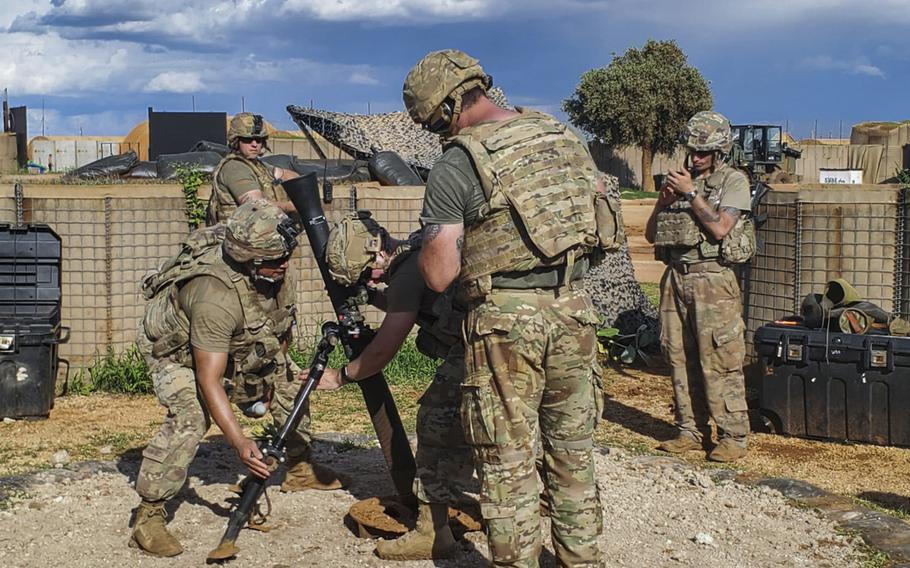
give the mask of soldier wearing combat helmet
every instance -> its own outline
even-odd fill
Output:
[[[687,168],[669,173],[646,228],[646,239],[655,245],[657,257],[668,265],[661,282],[661,345],[672,367],[678,437],[660,444],[659,449],[675,453],[699,449],[710,440],[709,416],[716,422],[719,440],[708,456],[710,460],[725,462],[741,458],[746,454],[749,429],[742,368],[744,355],[744,328],[739,286],[732,266],[748,260],[755,251],[754,229],[750,217],[750,194],[748,180],[743,173],[723,162],[732,145],[730,122],[719,113],[702,110],[690,119],[681,135],[681,141],[688,149]]]
[[[464,489],[470,482],[473,474],[471,451],[465,442],[460,420],[461,386],[464,370],[464,350],[461,338],[464,308],[454,301],[454,289],[445,294],[436,294],[427,287],[417,265],[422,233],[414,233],[405,241],[394,239],[364,210],[337,223],[330,233],[326,255],[332,277],[342,285],[364,284],[375,290],[382,284],[386,285],[381,294],[374,294],[372,303],[385,311],[385,316],[375,336],[360,356],[338,370],[327,368],[318,388],[333,389],[347,383],[367,378],[380,371],[391,361],[416,323],[420,328],[416,340],[417,348],[427,357],[444,360],[437,370],[433,381],[421,397],[417,420],[417,468],[413,491],[418,498],[418,518],[415,530],[398,539],[378,542],[376,552],[382,559],[393,560],[440,559],[450,557],[455,551],[455,540],[448,524],[448,507],[464,500]]]
[[[206,213],[206,224],[210,226],[226,220],[237,206],[253,199],[267,199],[275,203],[284,213],[293,213],[295,209],[280,186],[281,182],[298,177],[295,172],[265,164],[259,159],[262,153],[267,150],[268,130],[262,115],[244,112],[236,115],[231,119],[228,130],[228,141],[231,152],[221,160],[213,173],[212,179],[213,189]]]
[[[141,498],[130,543],[156,556],[173,556],[183,552],[180,543],[165,527],[165,503],[180,491],[199,443],[214,420],[241,461],[253,474],[266,478],[270,473],[255,442],[244,435],[229,403],[234,402],[249,415],[260,416],[269,408],[277,426],[285,423],[300,385],[300,369],[286,356],[295,312],[293,293],[284,280],[290,256],[296,246],[297,227],[276,206],[264,200],[254,200],[238,208],[226,223],[192,232],[178,254],[144,279],[140,288],[149,301],[138,332],[136,345],[148,364],[157,398],[169,410],[164,424],[145,449],[135,487]],[[289,469],[283,490],[336,489],[344,484],[330,469],[310,463],[309,409],[288,444]]]
[[[592,438],[602,394],[594,331],[599,318],[580,282],[593,255],[605,246],[595,210],[598,197],[596,169],[585,145],[560,122],[540,112],[506,110],[496,106],[485,95],[492,82],[475,59],[455,49],[430,53],[412,68],[404,82],[403,99],[411,117],[423,127],[444,137],[444,153],[429,175],[421,218],[425,228],[419,266],[431,290],[443,291],[458,278],[470,300],[464,333],[467,340],[462,409],[465,438],[472,448],[481,484],[481,507],[494,566],[536,566],[541,546],[536,447],[539,438],[543,451],[542,480],[549,495],[552,539],[558,564],[566,566],[599,566],[602,517],[594,476]]]

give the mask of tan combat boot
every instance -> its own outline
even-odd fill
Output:
[[[439,503],[429,503],[419,502],[418,517],[415,530],[411,531],[395,540],[379,541],[376,548],[377,555],[382,559],[403,561],[412,560],[427,560],[451,558],[455,554],[456,542],[448,524],[448,505]]]
[[[745,442],[738,442],[731,438],[723,438],[713,450],[707,455],[708,460],[718,462],[730,462],[738,460],[747,455],[747,448]]]
[[[151,555],[162,557],[172,557],[182,553],[183,549],[180,543],[166,528],[166,514],[164,501],[149,501],[143,500],[138,507],[130,543],[130,547],[139,548]]]
[[[330,468],[321,465],[308,462],[308,455],[295,458],[289,458],[288,463],[288,471],[284,482],[281,487],[281,491],[286,492],[299,491],[310,489],[327,491],[341,489],[350,485],[350,479],[346,476],[337,473]]]
[[[663,442],[657,446],[657,449],[666,452],[677,454],[692,450],[702,449],[702,443],[692,435],[686,432],[680,432],[678,436],[674,439],[668,440]]]

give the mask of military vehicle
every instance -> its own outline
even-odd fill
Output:
[[[729,163],[747,173],[753,185],[758,182],[767,183],[795,183],[799,181],[795,171],[795,162],[801,155],[800,151],[789,147],[783,140],[781,127],[770,125],[732,125],[733,147],[728,158]]]

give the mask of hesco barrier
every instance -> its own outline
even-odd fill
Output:
[[[174,253],[189,231],[182,188],[175,184],[66,185],[29,183],[28,178],[22,178],[22,198],[17,203],[13,182],[4,180],[0,185],[0,223],[31,222],[48,224],[62,239],[62,325],[71,328],[70,341],[60,346],[59,356],[68,361],[73,370],[91,363],[96,356],[112,349],[119,352],[129,347],[134,341],[137,322],[143,313],[145,302],[138,290],[138,284],[144,274]],[[394,235],[405,235],[416,228],[424,191],[423,187],[380,188],[377,184],[357,184],[356,207],[372,209],[376,218]],[[296,272],[298,316],[297,342],[306,346],[318,335],[319,325],[334,314],[308,246],[300,246],[290,269]],[[351,207],[351,187],[334,187],[334,202],[323,205],[330,221],[340,218]],[[377,310],[370,308],[364,311],[368,321],[374,325],[380,319]],[[208,199],[209,187],[200,189],[200,198]],[[57,378],[58,388],[64,378],[62,372]]]
[[[747,342],[751,347],[754,331],[766,323],[791,314],[798,314],[802,300],[810,292],[822,293],[827,282],[835,278],[844,278],[858,290],[863,298],[905,318],[910,316],[910,191],[895,185],[826,186],[819,184],[775,185],[755,211],[757,217],[768,218],[757,232],[758,246],[744,290]]]

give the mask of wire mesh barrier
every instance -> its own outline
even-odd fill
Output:
[[[910,272],[907,191],[895,186],[864,186],[857,188],[796,189],[770,192],[756,211],[756,216],[768,218],[758,232],[758,248],[744,292],[746,308],[747,341],[751,346],[753,333],[765,323],[799,312],[801,303],[806,294],[823,292],[826,283],[835,278],[844,278],[859,291],[863,299],[877,304],[885,310],[906,318],[910,315]]]
[[[47,223],[62,238],[62,324],[71,328],[70,341],[60,346],[60,357],[68,361],[73,369],[88,365],[98,356],[112,349],[119,352],[133,344],[138,323],[144,312],[146,302],[139,291],[139,283],[144,275],[176,252],[189,231],[184,197],[180,186],[163,184],[151,185],[100,185],[96,186],[24,185],[18,201],[11,183],[0,192],[0,223],[16,224],[18,216],[24,223]],[[397,187],[392,190],[359,186],[356,200],[350,200],[350,188],[336,187],[333,203],[324,205],[330,221],[340,218],[352,206],[371,209],[378,220],[394,235],[406,235],[416,228],[424,188]],[[291,265],[298,304],[298,343],[302,346],[310,344],[324,321],[334,316],[310,249],[302,245],[297,250]],[[379,312],[371,308],[364,313],[372,325],[380,320]]]

